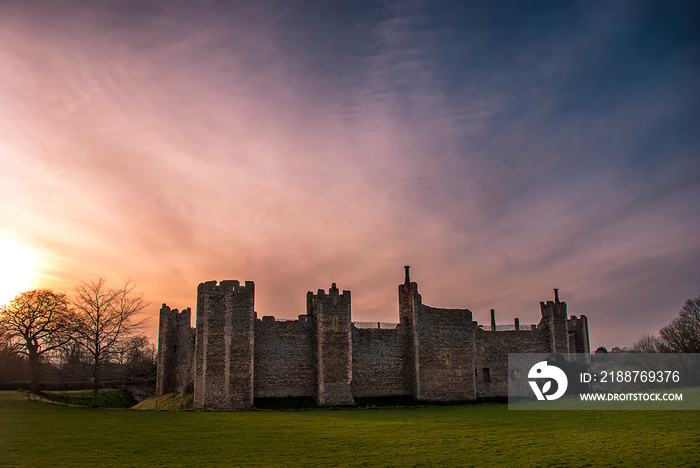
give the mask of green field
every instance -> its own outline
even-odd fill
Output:
[[[138,411],[126,409],[91,409],[26,400],[15,392],[0,392],[0,466],[7,466],[305,466],[553,466],[700,466],[700,411],[509,411],[506,404],[418,407],[394,409],[214,412],[204,411]]]

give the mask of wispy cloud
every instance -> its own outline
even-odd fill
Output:
[[[32,5],[8,2],[1,7],[0,137],[2,234],[20,236],[42,254],[45,285],[66,290],[86,276],[132,277],[148,291],[152,317],[163,300],[175,307],[194,305],[194,289],[201,280],[233,278],[256,281],[258,313],[292,318],[304,311],[304,292],[335,283],[352,291],[356,320],[394,320],[397,313],[395,291],[404,264],[411,264],[427,303],[449,307],[470,307],[482,322],[494,306],[504,319],[538,320],[537,303],[559,286],[573,313],[590,315],[593,344],[623,345],[669,320],[686,297],[697,294],[700,220],[693,201],[698,198],[697,122],[697,67],[688,61],[698,42],[676,37],[672,31],[656,28],[659,50],[637,47],[651,15],[643,6],[556,6],[525,12],[515,6],[497,10],[391,2],[379,7],[345,5],[342,12],[309,3],[256,4],[174,3],[165,7],[138,2],[92,5],[55,2]],[[627,326],[634,316],[639,328]],[[636,72],[619,71],[632,64]]]

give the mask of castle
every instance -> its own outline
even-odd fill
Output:
[[[191,309],[180,312],[163,304],[160,314],[158,349],[157,394],[194,391],[194,406],[202,408],[232,409],[253,407],[256,399],[302,397],[313,397],[319,406],[352,405],[356,398],[401,396],[429,402],[465,401],[486,397],[508,396],[508,353],[590,353],[587,317],[567,316],[566,303],[560,301],[556,288],[554,301],[540,302],[541,319],[537,325],[521,325],[516,317],[513,325],[496,325],[492,309],[490,326],[478,325],[469,309],[444,309],[424,305],[416,283],[410,280],[409,267],[405,267],[405,282],[399,286],[399,324],[351,322],[351,291],[339,291],[334,282],[329,291],[307,292],[307,313],[292,321],[278,321],[272,316],[257,317],[254,307],[254,283],[247,280],[243,286],[237,281],[211,281],[200,284],[197,290],[196,329],[190,327]]]

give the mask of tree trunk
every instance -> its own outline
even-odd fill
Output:
[[[100,361],[96,360],[93,367],[93,377],[92,398],[91,407],[99,407],[99,390],[100,386],[99,373],[99,362]]]
[[[35,392],[40,391],[39,379],[40,381],[40,370],[39,355],[35,352],[30,351],[29,354],[30,380],[30,391]]]

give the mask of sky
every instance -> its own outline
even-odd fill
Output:
[[[71,292],[78,282],[104,277],[115,286],[130,278],[148,300],[146,335],[156,339],[159,305],[194,309],[196,287],[202,281],[232,279],[256,282],[256,313],[290,320],[305,312],[305,292],[337,286],[351,292],[354,321],[398,322],[398,288],[408,264],[426,305],[471,309],[475,320],[488,324],[492,307],[499,324],[539,322],[539,301],[551,300],[556,287],[570,314],[588,316],[591,348],[629,346],[644,333],[655,333],[677,315],[685,300],[700,294],[700,7],[693,1],[363,2],[292,1],[230,2],[206,1],[6,1],[0,2],[0,240],[5,282]]]

